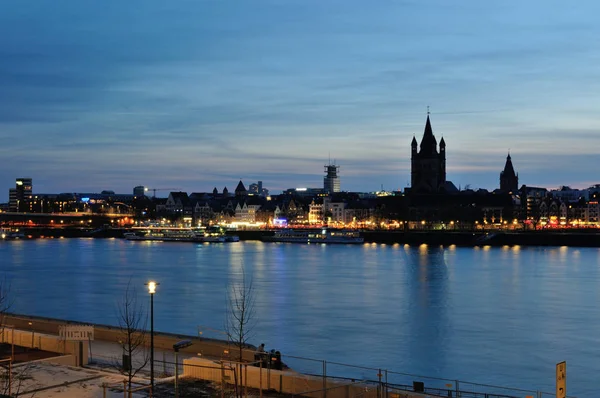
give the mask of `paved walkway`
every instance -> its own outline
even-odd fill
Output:
[[[123,348],[119,343],[107,341],[95,340],[90,343],[89,357],[90,363],[82,368],[57,365],[45,362],[35,362],[23,365],[19,372],[23,372],[26,381],[18,387],[22,397],[75,397],[88,398],[103,397],[105,384],[118,387],[115,389],[107,388],[106,397],[122,397],[124,392],[118,390],[125,376],[121,374],[123,355]],[[155,382],[165,381],[170,383],[175,373],[175,351],[155,348],[154,353],[154,366]],[[150,381],[150,365],[148,362],[137,374],[134,380],[140,385],[148,385]],[[179,372],[182,373],[182,367],[183,359],[201,356],[199,353],[177,353],[177,361],[179,365]],[[149,349],[139,351],[139,354],[133,360],[133,364],[142,362],[145,355],[150,356]],[[215,360],[215,367],[219,367],[218,358],[203,358],[209,360]],[[36,336],[57,337],[50,335],[36,332]],[[133,396],[146,396],[145,392]],[[59,356],[63,354],[55,354]]]
[[[122,360],[123,348],[120,344],[106,341],[95,340],[91,342],[90,347],[91,356],[90,361],[93,362],[101,362],[109,359],[116,360],[120,363]],[[175,354],[173,350],[167,350],[155,348],[154,355],[155,362],[160,361],[171,363],[175,363]],[[185,358],[199,357],[199,354],[181,352],[177,354],[179,364]],[[209,359],[214,359],[218,360],[218,358],[206,358]]]

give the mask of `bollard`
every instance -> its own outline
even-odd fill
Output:
[[[388,371],[386,368],[385,373],[385,398],[387,398],[389,397],[388,376]]]
[[[262,372],[262,361],[259,362],[260,367],[259,372],[259,382],[260,398],[263,398],[263,390],[262,385],[263,387],[262,381],[263,377]]]
[[[9,379],[8,390],[9,396],[12,396],[12,364],[13,358],[11,358],[9,362]]]
[[[243,365],[245,366],[244,385],[244,388],[245,398],[248,398],[248,377],[248,366],[247,364]]]
[[[175,392],[175,398],[177,398],[179,397],[178,388],[178,352],[176,351],[174,352],[175,366],[175,378],[174,382]]]
[[[326,385],[327,387],[327,379],[326,362],[327,361],[323,360],[323,398],[326,398],[327,394]]]

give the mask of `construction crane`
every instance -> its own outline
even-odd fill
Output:
[[[178,191],[182,190],[179,188],[144,188],[145,191],[152,191],[153,193],[153,198],[156,198],[156,191]]]

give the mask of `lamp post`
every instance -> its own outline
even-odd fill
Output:
[[[29,325],[31,329],[32,337],[31,347],[33,350],[34,346],[34,334],[35,332],[33,328],[33,324],[32,322],[28,322],[28,326]]]
[[[160,284],[153,281],[151,281],[146,284],[148,286],[148,290],[150,294],[150,304],[151,302],[150,311],[150,323],[151,321],[150,330],[150,335],[151,339],[150,348],[150,354],[151,390],[154,394],[154,330],[153,323],[154,325],[153,318],[153,298],[156,291],[156,287]]]

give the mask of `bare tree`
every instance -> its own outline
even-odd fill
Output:
[[[13,303],[11,298],[10,291],[10,284],[4,279],[0,281],[0,337],[2,337],[4,332],[5,322],[5,315],[10,309]]]
[[[252,279],[247,280],[244,268],[242,266],[242,280],[230,286],[228,294],[228,306],[225,329],[229,342],[237,348],[237,360],[243,361],[243,349],[252,335],[255,324],[255,297]]]
[[[20,391],[27,387],[27,382],[34,379],[34,375],[32,372],[36,366],[32,362],[20,363],[15,365],[11,362],[5,362],[0,364],[0,376],[1,380],[0,389],[0,397],[7,396],[15,397],[27,392]]]
[[[226,319],[225,330],[229,342],[237,349],[237,353],[232,357],[238,363],[236,367],[239,371],[240,379],[241,379],[243,356],[243,351],[252,335],[255,324],[255,297],[252,280],[247,280],[244,267],[242,265],[242,277],[240,281],[230,286],[228,293],[228,306],[226,314]],[[241,388],[238,388],[238,371],[234,370],[234,376],[236,395],[241,397]]]
[[[149,356],[146,347],[146,330],[148,315],[143,305],[138,303],[136,289],[131,286],[130,280],[118,308],[119,334],[119,343],[122,348],[124,357],[122,366],[118,367],[119,371],[123,374],[127,376],[128,382],[129,396],[131,397],[132,378],[149,363]]]
[[[21,365],[17,367],[13,364],[14,359],[12,355],[8,358],[0,360],[0,394],[8,395],[13,394],[19,394],[23,381],[28,378],[29,374],[30,365]],[[12,306],[13,302],[11,294],[11,284],[4,279],[0,281],[0,343],[4,344],[6,331],[5,316]],[[12,337],[11,344],[13,344]]]

